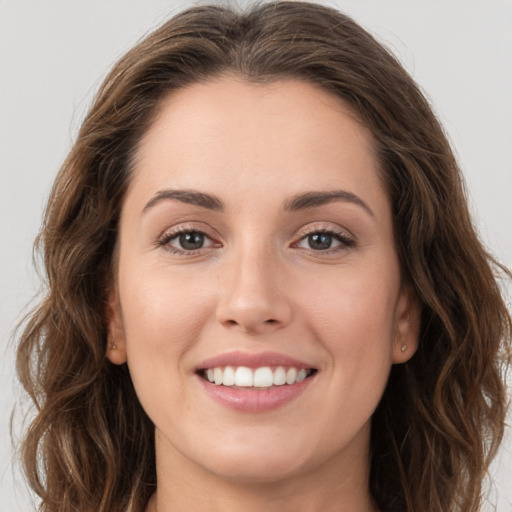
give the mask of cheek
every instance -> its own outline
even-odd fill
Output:
[[[132,273],[120,271],[121,293],[127,353],[128,358],[139,366],[145,362],[156,366],[173,364],[180,365],[180,357],[198,337],[211,310],[207,305],[210,301],[206,288],[197,286],[187,280],[165,272],[150,269]]]
[[[368,405],[368,414],[376,406],[386,384],[392,362],[395,327],[395,310],[399,287],[399,273],[394,271],[392,265],[383,271],[380,265],[376,265],[367,271],[358,273],[348,271],[339,275],[336,280],[324,281],[324,293],[314,295],[303,307],[304,314],[314,331],[314,336],[319,342],[320,347],[327,352],[333,380],[333,393],[341,389],[347,400],[338,400],[333,397],[333,403],[338,403],[341,408],[350,407],[349,402],[359,407],[362,403]]]
[[[340,350],[354,350],[358,352],[377,348],[382,345],[384,341],[390,342],[393,336],[395,309],[398,293],[398,280],[393,276],[378,272],[370,272],[357,274],[349,272],[339,274],[336,279],[324,280],[323,293],[311,295],[304,303],[304,310],[306,314],[315,319],[314,323],[320,331],[318,335],[334,343],[334,347]],[[390,343],[384,343],[383,349],[391,349]]]
[[[123,299],[121,304],[125,333],[127,362],[133,384],[140,402],[148,415],[156,425],[175,425],[176,419],[186,413],[192,398],[186,385],[190,376],[190,354],[201,337],[201,333],[210,317],[211,307],[207,306],[210,302],[206,290],[190,286],[190,282],[181,282],[178,276],[160,270],[139,268],[139,272],[130,272],[126,268],[119,271],[120,294]]]

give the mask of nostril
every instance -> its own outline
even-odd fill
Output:
[[[265,321],[265,323],[272,324],[276,323],[278,321],[274,319],[269,319]]]

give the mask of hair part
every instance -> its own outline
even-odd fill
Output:
[[[133,161],[139,142],[153,120],[164,97],[179,89],[229,72],[254,84],[285,78],[305,80],[338,97],[373,132],[382,176],[392,204],[396,241],[402,270],[422,305],[420,344],[416,354],[407,364],[393,366],[385,394],[374,415],[371,436],[371,492],[377,506],[385,512],[477,512],[482,501],[482,481],[503,435],[506,406],[503,370],[510,359],[502,356],[510,348],[511,322],[494,274],[498,269],[508,274],[483,248],[471,222],[460,171],[443,130],[417,86],[391,53],[348,17],[331,8],[303,2],[259,3],[246,12],[219,6],[195,7],[179,13],[129,51],[106,77],[54,184],[36,245],[43,255],[47,278],[45,298],[27,320],[19,344],[17,360],[18,376],[36,405],[36,414],[20,449],[29,483],[41,499],[40,511],[142,512],[156,486],[154,427],[137,400],[126,365],[115,366],[106,359],[106,307],[115,268],[115,250],[120,211],[133,169]]]

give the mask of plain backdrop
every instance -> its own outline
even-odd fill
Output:
[[[111,65],[142,36],[182,8],[194,4],[189,1],[152,0],[88,0],[84,2],[64,0],[0,0],[0,414],[0,512],[23,512],[35,509],[15,463],[9,430],[11,412],[22,394],[14,378],[13,329],[40,285],[32,263],[32,243],[40,225],[42,212],[51,183],[75,136],[93,95]],[[352,16],[394,51],[425,91],[449,135],[465,172],[472,210],[483,241],[500,261],[512,268],[512,0],[333,0],[325,3],[337,7]],[[506,441],[493,468],[491,499],[498,512],[512,512],[512,436],[508,430]],[[18,405],[14,420],[15,433],[19,431],[22,408]]]

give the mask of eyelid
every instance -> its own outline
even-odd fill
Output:
[[[155,242],[155,246],[166,249],[175,254],[186,256],[191,256],[214,247],[222,247],[222,243],[218,241],[220,237],[213,229],[201,222],[188,221],[178,224],[166,229],[160,234]],[[318,256],[327,255],[331,253],[345,251],[357,245],[357,238],[347,229],[338,225],[329,224],[324,222],[319,224],[311,223],[301,229],[290,246],[295,249],[300,249],[314,254]],[[199,233],[209,240],[209,245],[196,249],[182,249],[171,246],[170,242],[176,238],[181,234],[193,232]],[[312,249],[298,247],[299,243],[309,236],[318,233],[323,233],[332,235],[340,244],[335,247],[328,248],[324,250]]]
[[[302,239],[307,236],[316,233],[328,233],[338,235],[351,240],[356,241],[356,236],[349,230],[336,224],[332,224],[323,222],[321,223],[311,223],[304,227],[300,229],[296,239]]]
[[[318,256],[325,256],[333,253],[337,253],[345,251],[357,245],[357,239],[348,229],[335,225],[322,223],[320,224],[310,224],[301,230],[300,231],[296,239],[291,246],[298,249],[301,249]],[[309,236],[318,233],[330,234],[340,242],[340,245],[323,250],[318,250],[299,247],[297,245]]]
[[[175,254],[191,256],[201,251],[209,249],[212,247],[219,247],[223,244],[217,241],[219,237],[214,234],[212,229],[205,227],[203,223],[192,222],[181,223],[166,229],[158,236],[155,242],[156,247],[164,248]],[[176,238],[181,234],[191,232],[200,233],[211,242],[208,246],[193,250],[189,250],[181,249],[170,246],[170,242]]]

